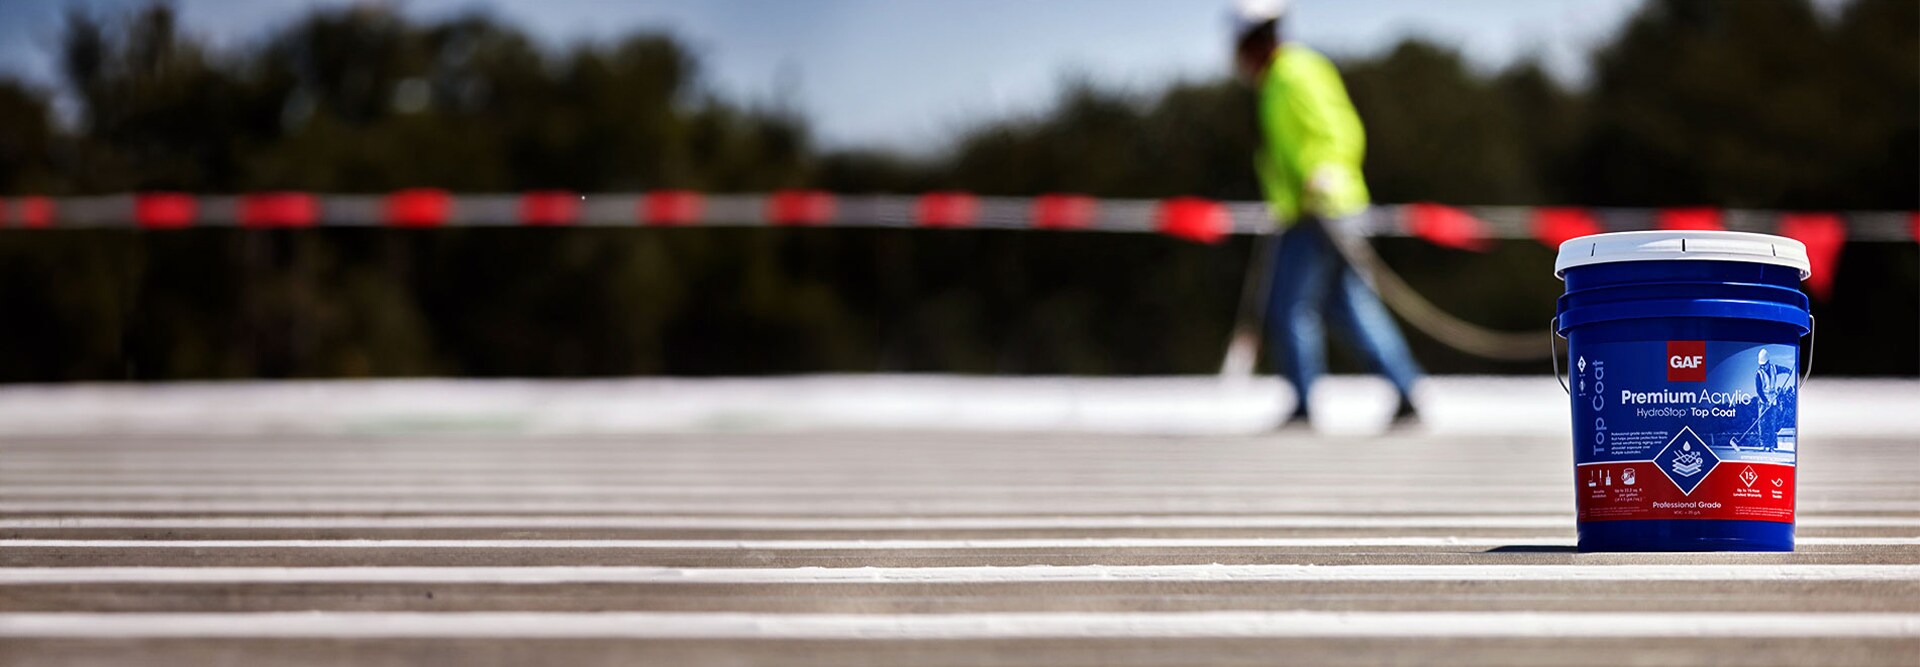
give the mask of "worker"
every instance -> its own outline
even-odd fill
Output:
[[[1371,203],[1362,172],[1365,132],[1337,71],[1324,56],[1300,44],[1281,40],[1289,2],[1285,0],[1239,0],[1235,13],[1237,75],[1257,90],[1257,115],[1264,146],[1255,155],[1255,168],[1272,214],[1282,229],[1272,256],[1267,325],[1275,361],[1298,398],[1282,428],[1305,426],[1310,415],[1311,389],[1325,367],[1324,327],[1329,324],[1347,339],[1371,369],[1389,379],[1399,395],[1392,422],[1400,427],[1418,421],[1412,393],[1421,373],[1394,321],[1375,293],[1334,244],[1363,241],[1348,236]]]

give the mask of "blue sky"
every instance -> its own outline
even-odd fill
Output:
[[[518,24],[552,44],[603,38],[643,29],[669,29],[696,49],[707,84],[733,98],[792,105],[811,118],[824,143],[833,146],[880,146],[916,152],[938,149],[941,139],[980,119],[1042,110],[1064,78],[1075,74],[1146,90],[1177,77],[1215,76],[1227,65],[1228,0],[409,0],[384,2],[425,19],[479,8]],[[1389,47],[1403,36],[1420,35],[1458,46],[1482,67],[1497,68],[1521,56],[1538,55],[1560,76],[1578,82],[1583,54],[1617,26],[1641,0],[1297,0],[1292,35],[1333,55],[1370,53]],[[145,5],[149,0],[0,0],[0,71],[47,84],[54,73],[54,51],[66,11],[72,5],[100,10]],[[312,7],[349,5],[354,0],[173,0],[188,30],[224,45],[245,44]]]

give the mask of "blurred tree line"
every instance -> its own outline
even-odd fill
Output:
[[[196,230],[158,235],[106,230],[0,234],[0,381],[320,376],[725,374],[871,370],[1015,373],[1204,373],[1218,364],[1252,241],[1203,246],[1153,236],[987,231],[728,229],[449,229],[424,232],[330,229],[301,231]],[[1118,197],[1257,198],[1249,157],[1257,141],[1250,92],[1226,80],[1178,82],[1149,93],[1072,80],[1046,113],[982,122],[933,158],[815,147],[800,115],[778,106],[744,104],[707,92],[690,50],[664,33],[552,49],[483,14],[424,24],[369,6],[316,12],[243,49],[216,50],[180,30],[164,5],[123,16],[70,15],[60,52],[63,79],[55,91],[0,80],[0,193],[82,194],[139,190],[377,192],[420,185],[479,192],[561,187],[584,192],[684,188],[721,192],[812,186],[843,192],[916,192],[949,187],[1010,196],[1063,190]],[[1340,64],[1369,131],[1368,177],[1378,200],[1475,204],[1700,205],[1831,210],[1920,208],[1920,2],[1857,0],[1825,13],[1803,0],[1650,0],[1590,57],[1591,81],[1571,88],[1531,61],[1483,72],[1451,47],[1417,39]],[[1916,369],[1916,248],[1906,244],[1850,244],[1832,302],[1820,304],[1823,373],[1908,374]],[[1410,240],[1381,240],[1381,254],[1440,305],[1470,320],[1507,329],[1538,329],[1558,292],[1547,248],[1509,241],[1482,255],[1443,250]],[[1416,354],[1438,372],[1543,371],[1468,358],[1415,335]]]

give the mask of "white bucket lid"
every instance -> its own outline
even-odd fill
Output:
[[[1794,239],[1766,234],[1726,231],[1636,231],[1598,234],[1574,238],[1561,244],[1555,266],[1555,276],[1563,277],[1566,270],[1574,267],[1617,262],[1690,260],[1729,261],[1769,264],[1796,268],[1803,280],[1810,276],[1810,264],[1804,243]]]

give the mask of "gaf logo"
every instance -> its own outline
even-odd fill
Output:
[[[1672,382],[1701,382],[1706,380],[1705,349],[1705,341],[1668,341],[1667,346],[1667,381]]]

